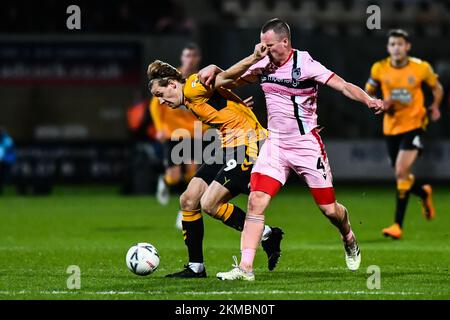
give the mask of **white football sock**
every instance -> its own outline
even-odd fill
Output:
[[[204,264],[202,263],[195,263],[189,262],[188,266],[190,266],[188,267],[196,273],[199,273],[203,271],[204,269]]]
[[[182,213],[180,210],[177,214],[177,216],[175,226],[178,230],[182,230],[183,229],[182,224]]]

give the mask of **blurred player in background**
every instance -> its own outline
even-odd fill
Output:
[[[214,218],[221,221],[226,225],[240,231],[244,228],[246,213],[237,206],[228,201],[240,194],[249,194],[250,174],[259,152],[259,145],[266,137],[267,133],[247,104],[231,91],[221,87],[220,81],[216,81],[214,85],[206,86],[199,81],[197,73],[184,79],[178,70],[166,63],[158,60],[148,66],[149,88],[153,95],[172,108],[178,108],[184,104],[199,120],[220,131],[221,149],[219,154],[211,155],[211,159],[206,159],[189,184],[186,190],[180,197],[180,205],[183,217],[182,225],[184,238],[189,253],[189,262],[182,271],[167,275],[172,278],[206,278],[206,272],[203,259],[203,245],[204,227],[202,215],[202,210]],[[264,225],[259,238],[268,257],[268,270],[275,268],[281,253],[280,245],[283,233],[281,229]]]
[[[177,136],[177,138],[192,140],[194,136],[194,124],[197,119],[185,106],[181,106],[175,109],[171,108],[167,105],[160,103],[158,97],[153,97],[150,102],[150,110],[156,131],[156,138],[163,144],[165,173],[159,177],[156,196],[160,204],[167,205],[169,201],[170,193],[170,187],[182,184],[187,184],[194,175],[198,168],[198,165],[194,163],[187,163],[182,165],[174,164],[171,158],[172,149],[180,141],[172,141],[171,137],[175,130],[182,129],[186,136]],[[178,69],[184,79],[197,72],[201,61],[201,49],[195,44],[189,43],[182,50],[180,59],[181,65]],[[179,212],[177,218],[176,226],[181,230],[181,212]],[[192,160],[194,155],[192,153]]]
[[[336,201],[333,185],[331,170],[325,148],[319,133],[316,114],[317,104],[318,84],[328,85],[351,99],[361,102],[378,113],[383,110],[383,101],[369,97],[361,88],[347,82],[315,60],[305,51],[292,49],[290,27],[281,19],[272,19],[261,28],[260,43],[255,46],[254,53],[225,71],[218,74],[215,81],[220,81],[228,88],[259,82],[265,94],[267,107],[269,136],[262,148],[251,175],[251,191],[248,201],[248,210],[244,228],[241,237],[241,260],[231,271],[218,273],[217,277],[222,280],[254,280],[253,267],[254,260],[264,227],[264,213],[272,199],[286,182],[291,171],[294,171],[305,180],[316,203],[322,212],[338,230],[343,241],[346,265],[351,270],[358,270],[361,259],[360,249],[351,227],[347,209]]]
[[[370,77],[366,85],[366,90],[370,95],[374,95],[380,87],[385,104],[386,111],[384,115],[383,130],[386,140],[391,163],[395,170],[397,184],[395,224],[382,230],[383,235],[398,239],[402,237],[402,227],[410,193],[417,195],[421,200],[423,213],[426,219],[430,220],[434,218],[435,212],[432,200],[432,187],[428,184],[421,184],[416,181],[414,176],[411,172],[415,161],[423,150],[423,143],[422,139],[430,117],[432,121],[437,121],[440,117],[439,107],[443,97],[443,88],[429,63],[419,59],[408,56],[411,45],[407,31],[399,29],[389,31],[387,49],[389,57],[377,62],[372,66]],[[428,109],[429,117],[424,104],[424,96],[421,85],[424,83],[431,88],[433,95],[433,102]]]
[[[14,143],[10,135],[9,135],[4,127],[0,126],[0,194],[2,194],[4,185],[8,182],[8,180],[11,170],[11,168],[16,158],[14,147]]]

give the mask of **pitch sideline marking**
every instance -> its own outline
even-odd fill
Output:
[[[450,293],[440,292],[433,293],[400,291],[398,292],[386,291],[388,292],[380,291],[326,291],[316,291],[312,290],[298,291],[293,291],[273,290],[271,291],[213,291],[209,292],[201,291],[197,292],[193,291],[184,292],[183,295],[223,295],[246,294],[254,295],[269,294],[285,294],[306,295],[310,294],[325,295],[399,295],[403,296],[412,295],[450,295]],[[20,295],[31,294],[54,295],[78,294],[95,295],[173,295],[175,294],[173,292],[151,291],[71,291],[40,291],[34,292],[32,291],[23,290],[19,291],[0,291],[0,295]]]

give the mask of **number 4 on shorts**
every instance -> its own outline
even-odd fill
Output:
[[[321,170],[325,171],[325,167],[320,157],[319,157],[317,161],[317,168],[318,170],[323,169]]]

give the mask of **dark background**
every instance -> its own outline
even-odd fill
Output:
[[[146,85],[146,66],[157,58],[175,65],[179,63],[180,49],[189,41],[197,42],[203,50],[203,65],[213,63],[225,68],[251,53],[255,44],[259,41],[259,29],[266,20],[277,16],[291,24],[294,48],[309,51],[314,58],[347,80],[364,88],[372,63],[386,57],[386,32],[393,27],[404,27],[412,36],[412,55],[429,61],[439,75],[445,90],[441,120],[429,126],[427,139],[443,141],[450,138],[449,114],[450,108],[450,1],[403,0],[393,1],[341,0],[317,1],[284,0],[272,1],[255,0],[127,1],[41,1],[6,2],[1,4],[0,17],[0,124],[5,126],[18,145],[19,160],[36,153],[36,148],[57,148],[53,157],[61,159],[61,154],[84,155],[89,179],[96,170],[92,168],[92,161],[106,164],[104,181],[119,179],[126,165],[125,158],[136,141],[152,142],[151,138],[138,137],[127,128],[126,114],[129,107],[150,98]],[[381,139],[381,117],[372,115],[363,105],[353,102],[329,88],[323,87],[319,94],[319,123],[325,127],[324,140],[371,141]],[[263,123],[267,123],[263,96],[258,86],[251,86],[237,91],[243,97],[254,95],[256,103],[255,111]],[[366,9],[371,3],[381,7],[381,30],[368,30],[366,26]],[[81,30],[67,30],[67,7],[74,4],[81,8]],[[73,181],[80,169],[75,169],[68,181]],[[430,90],[426,89],[427,105],[431,102]],[[116,151],[103,151],[113,145]]]

